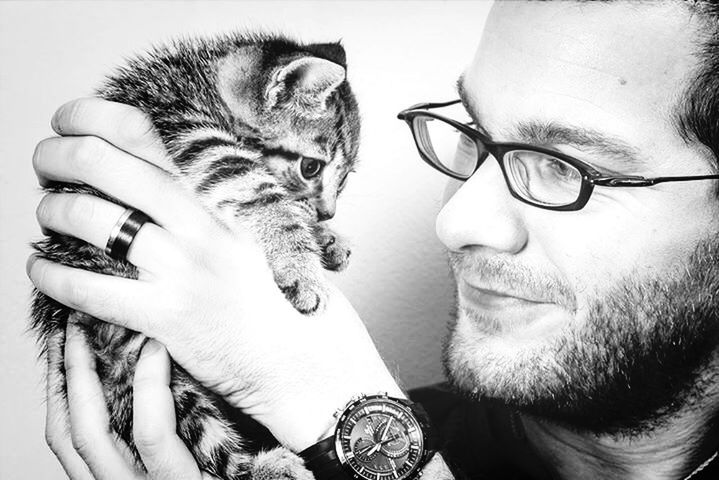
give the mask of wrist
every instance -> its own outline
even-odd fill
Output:
[[[298,453],[307,467],[318,480],[337,480],[341,479],[374,480],[391,473],[396,480],[417,480],[422,474],[422,469],[436,452],[438,441],[427,414],[421,405],[382,393],[354,397],[344,408],[338,418],[335,433]]]
[[[327,389],[305,396],[303,400],[298,399],[285,407],[283,412],[278,411],[264,422],[267,427],[279,442],[294,452],[299,452],[334,434],[338,416],[351,400],[362,394],[373,394],[384,393],[397,398],[406,398],[405,394],[388,374],[389,381],[347,385],[331,390]]]

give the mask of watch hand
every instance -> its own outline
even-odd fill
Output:
[[[395,435],[385,440],[379,442],[378,445],[382,446],[395,440],[401,437],[401,435]]]
[[[371,450],[377,446],[379,444],[376,444],[372,443],[371,445],[367,446],[359,451],[359,452],[356,453],[359,455],[364,455]]]
[[[386,424],[383,432],[380,439],[380,442],[384,441],[389,430],[391,424],[393,420],[391,417],[388,422]]]
[[[375,453],[380,449],[382,445],[381,443],[378,443],[372,446],[367,454],[369,456],[373,455]]]

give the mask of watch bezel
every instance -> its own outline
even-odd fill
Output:
[[[405,474],[405,479],[410,479],[415,478],[417,472],[426,464],[429,447],[428,442],[429,442],[426,422],[413,410],[411,402],[404,399],[392,397],[387,394],[377,394],[373,395],[363,395],[352,400],[345,408],[339,417],[334,432],[334,446],[338,461],[347,474],[356,480],[371,480],[369,476],[364,476],[356,471],[349,463],[342,445],[342,437],[341,433],[347,420],[352,416],[354,412],[364,404],[384,402],[389,404],[402,411],[412,418],[419,428],[421,440],[420,451],[418,455],[419,459],[416,464],[410,471]]]

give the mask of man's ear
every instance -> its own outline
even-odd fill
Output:
[[[345,79],[346,75],[345,68],[331,61],[315,57],[303,57],[292,61],[276,70],[266,88],[265,96],[266,100],[266,108],[270,109],[280,104],[293,103],[302,110],[306,111],[310,115],[315,115],[322,112],[326,107],[327,99]]]

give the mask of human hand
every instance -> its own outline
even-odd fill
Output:
[[[166,171],[170,164],[147,118],[134,108],[97,99],[81,99],[62,106],[53,118],[53,129],[66,137],[47,138],[38,144],[32,161],[41,184],[52,181],[88,184],[126,204],[147,213],[156,222],[143,225],[127,253],[127,260],[139,268],[138,280],[119,278],[67,267],[32,256],[28,263],[28,275],[39,290],[71,308],[142,333],[163,343],[172,357],[200,382],[224,397],[228,402],[263,423],[285,446],[298,451],[316,442],[332,423],[332,414],[355,394],[385,391],[395,396],[403,395],[383,364],[359,317],[342,295],[334,289],[324,314],[306,318],[293,309],[278,289],[262,252],[249,233],[231,233],[211,216],[191,193],[182,188]],[[51,193],[43,198],[36,213],[41,227],[79,238],[103,249],[112,228],[125,208],[90,195]]]
[[[61,379],[58,368],[48,368],[46,439],[71,480],[162,480],[166,479],[207,480],[216,478],[200,471],[192,455],[176,433],[174,404],[170,388],[170,362],[166,350],[154,340],[149,340],[143,348],[136,367],[133,389],[133,437],[146,471],[137,464],[126,444],[108,431],[109,417],[99,379],[94,369],[94,360],[78,325],[68,323],[64,354],[60,350],[59,342],[48,345],[48,363],[64,362],[66,377]],[[62,394],[62,381],[67,383],[67,397]]]

